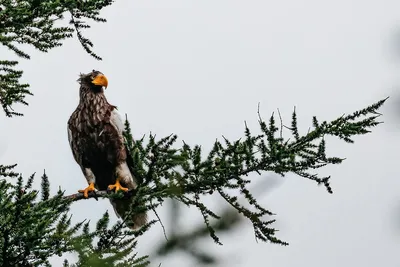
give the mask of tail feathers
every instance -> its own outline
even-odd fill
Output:
[[[118,218],[124,218],[125,216],[130,210],[131,201],[122,199],[110,199],[110,201]],[[143,226],[143,225],[147,223],[147,216],[146,212],[142,212],[144,213],[135,214],[131,214],[131,219],[128,218],[126,222],[128,226],[129,227],[134,230],[136,230]]]

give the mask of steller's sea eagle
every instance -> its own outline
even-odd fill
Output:
[[[123,133],[124,129],[124,125],[120,116],[117,112],[115,106],[109,104],[104,93],[104,89],[108,87],[108,80],[101,72],[94,70],[87,74],[81,74],[78,80],[80,84],[80,100],[77,107],[70,117],[68,124],[68,138],[74,158],[79,165],[89,185],[85,190],[79,190],[87,199],[89,191],[102,190],[121,190],[126,191],[137,188],[137,181],[130,171],[129,151],[125,146]],[[111,202],[118,217],[124,217],[129,210],[131,201],[124,199],[110,199]],[[132,215],[131,219],[128,218],[128,223],[132,228],[136,229],[142,226],[146,223],[147,219],[146,213]]]

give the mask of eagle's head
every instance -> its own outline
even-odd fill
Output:
[[[80,74],[78,81],[81,85],[90,89],[95,92],[102,92],[103,88],[107,88],[108,84],[108,81],[105,75],[99,71],[95,70],[91,70],[93,71],[87,74]]]

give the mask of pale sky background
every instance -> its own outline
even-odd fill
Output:
[[[85,33],[95,43],[95,51],[105,59],[100,63],[85,53],[76,39],[66,41],[64,46],[45,54],[31,50],[32,61],[21,60],[20,68],[25,70],[24,80],[29,81],[35,96],[27,98],[31,106],[16,109],[25,112],[25,117],[10,119],[0,116],[0,162],[4,164],[19,163],[18,170],[27,176],[34,172],[41,174],[44,168],[51,180],[53,193],[60,186],[70,194],[86,186],[86,182],[72,156],[67,139],[66,122],[78,103],[78,73],[97,69],[109,78],[108,100],[123,114],[128,112],[135,138],[152,131],[160,137],[174,133],[190,144],[202,144],[207,151],[217,137],[240,138],[243,133],[243,120],[257,131],[257,103],[261,103],[261,114],[266,118],[279,108],[287,125],[294,105],[297,109],[300,129],[305,132],[311,124],[312,115],[318,115],[320,120],[329,120],[367,106],[389,95],[394,97],[399,84],[400,43],[394,44],[400,29],[400,2],[392,0],[344,0],[328,1],[306,0],[263,1],[259,0],[143,1],[118,1],[103,12],[109,23],[95,25]],[[321,173],[332,175],[333,196],[312,182],[290,175],[276,188],[261,198],[260,202],[277,214],[278,237],[290,243],[289,247],[255,242],[251,223],[245,223],[237,231],[221,236],[223,247],[214,244],[210,237],[200,243],[221,256],[222,266],[283,266],[331,267],[342,266],[385,267],[400,266],[400,182],[398,178],[399,122],[395,117],[392,97],[381,111],[385,122],[368,135],[356,138],[356,144],[350,145],[336,140],[327,144],[329,154],[348,158],[343,164],[324,169]],[[75,222],[90,217],[95,222],[111,205],[106,201],[89,200],[76,203],[72,208]],[[140,239],[138,249],[141,255],[148,253],[164,239],[158,224]],[[170,258],[155,259],[152,266],[196,266],[195,262],[183,254],[175,254]],[[201,221],[197,210],[186,209],[182,228],[189,228]],[[13,59],[11,51],[1,48],[0,59]],[[168,229],[166,209],[159,209]],[[226,207],[215,199],[213,207]]]

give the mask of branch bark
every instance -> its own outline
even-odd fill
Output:
[[[128,199],[135,195],[136,191],[136,189],[131,189],[126,192],[120,192],[116,193],[112,191],[105,190],[97,191],[92,191],[88,193],[88,198],[85,198],[83,193],[77,193],[62,197],[64,198],[64,199],[73,201],[77,201],[83,199],[87,199],[94,198],[98,201],[98,198],[112,198],[112,197],[122,193],[123,195],[122,199]]]

